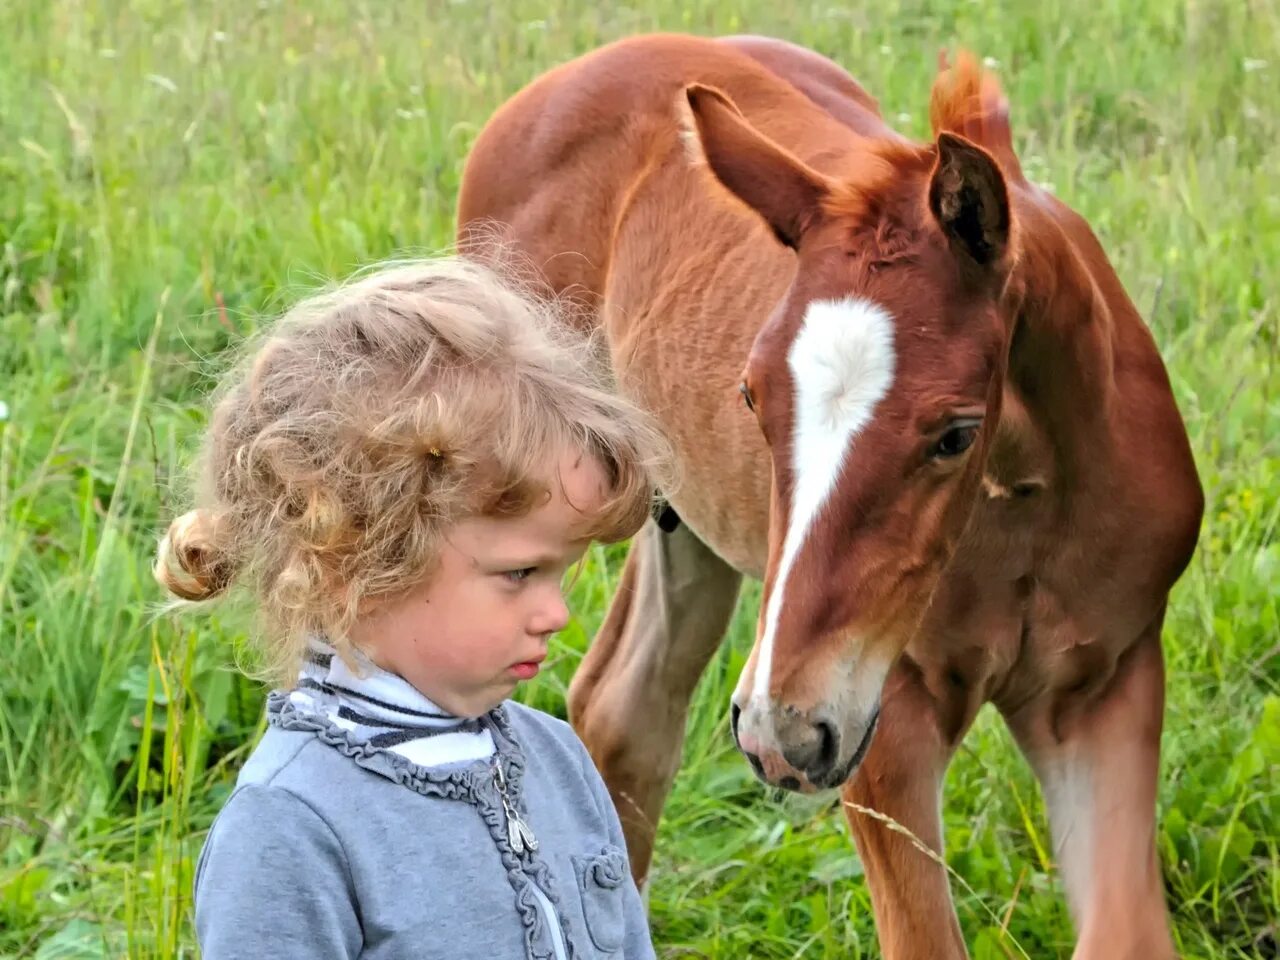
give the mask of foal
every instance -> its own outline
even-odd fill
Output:
[[[939,73],[932,95],[933,142],[913,144],[887,129],[872,98],[833,62],[774,39],[657,36],[624,40],[548,72],[502,107],[475,142],[459,200],[460,241],[495,221],[557,291],[578,297],[604,332],[622,386],[659,417],[676,447],[684,478],[663,515],[636,538],[609,614],[572,685],[569,710],[622,811],[635,876],[647,875],[656,823],[678,767],[690,695],[729,623],[743,575],[764,581],[756,641],[733,698],[730,723],[740,749],[763,780],[792,790],[842,787],[847,800],[885,813],[940,851],[939,791],[949,759],[984,701],[999,708],[1041,780],[1079,939],[1077,957],[1173,955],[1153,839],[1164,683],[1160,636],[1168,592],[1192,556],[1204,503],[1187,437],[1154,342],[1084,219],[1022,176],[999,86],[968,57]],[[886,958],[965,956],[944,870],[901,835],[851,811]]]

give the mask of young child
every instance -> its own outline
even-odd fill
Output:
[[[268,696],[269,729],[244,766],[201,851],[195,879],[196,929],[205,960],[272,957],[579,960],[654,957],[644,910],[632,879],[618,816],[586,750],[567,724],[507,700],[519,682],[536,676],[550,636],[568,622],[561,581],[591,542],[624,539],[641,526],[669,452],[649,418],[611,392],[593,351],[549,305],[530,299],[491,269],[461,258],[393,266],[300,304],[281,318],[222,391],[205,442],[198,508],[174,521],[158,549],[156,577],[185,601],[206,601],[239,583],[249,588],[264,619],[262,654],[278,687]]]

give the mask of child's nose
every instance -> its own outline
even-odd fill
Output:
[[[547,598],[539,609],[529,632],[541,635],[548,635],[563,629],[569,622],[569,611],[563,595],[557,590],[548,594]]]

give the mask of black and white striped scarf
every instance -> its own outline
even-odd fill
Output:
[[[354,656],[364,676],[354,674],[328,644],[314,638],[309,644],[301,673],[294,689],[289,694],[289,702],[302,712],[323,716],[358,740],[397,754],[422,767],[479,760],[492,756],[496,748],[490,730],[478,719],[460,719],[437,706],[403,678],[379,668],[357,651]]]

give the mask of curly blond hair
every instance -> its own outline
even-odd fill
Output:
[[[454,257],[389,265],[298,303],[260,336],[219,391],[199,462],[195,508],[172,522],[158,548],[153,574],[174,597],[195,604],[219,596],[239,583],[251,589],[264,622],[261,676],[276,683],[294,681],[309,634],[322,633],[346,656],[351,651],[345,635],[364,604],[398,596],[430,575],[447,526],[470,515],[519,515],[547,499],[555,479],[549,472],[567,450],[590,455],[604,467],[612,488],[590,534],[602,542],[621,541],[636,532],[650,511],[655,489],[671,482],[671,449],[651,418],[615,392],[599,345],[568,322],[565,304],[533,293],[497,264]]]

